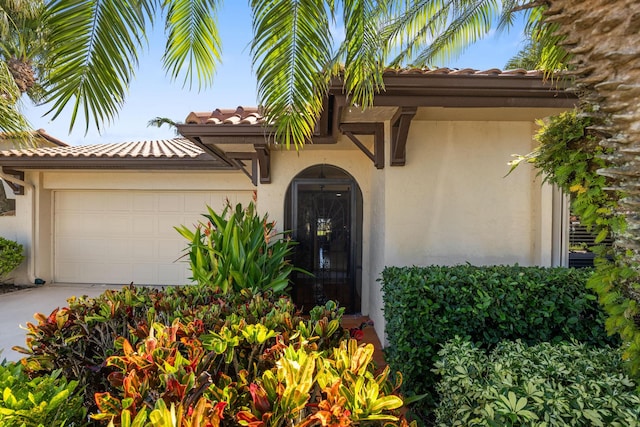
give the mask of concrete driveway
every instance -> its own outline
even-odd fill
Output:
[[[124,285],[58,284],[51,284],[22,290],[0,295],[0,351],[0,360],[5,359],[12,361],[16,361],[25,356],[10,349],[14,346],[25,346],[26,331],[20,327],[25,327],[27,322],[34,322],[34,313],[42,313],[48,315],[57,307],[63,307],[67,305],[67,299],[73,296],[85,296],[94,297],[99,295],[108,289],[121,289]]]

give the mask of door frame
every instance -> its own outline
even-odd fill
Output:
[[[349,267],[348,271],[350,278],[351,307],[345,307],[348,313],[354,313],[360,311],[362,306],[362,243],[363,239],[362,220],[362,192],[356,180],[349,173],[338,167],[331,165],[324,165],[340,171],[345,176],[338,178],[308,178],[301,176],[308,170],[318,165],[314,165],[298,173],[292,180],[284,198],[289,198],[289,203],[285,200],[286,218],[285,224],[290,233],[293,240],[297,240],[299,191],[300,187],[304,185],[348,185],[350,189],[349,194],[349,214],[350,227],[349,234],[350,238],[349,247]]]

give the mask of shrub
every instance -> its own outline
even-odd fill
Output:
[[[441,359],[435,364],[437,372],[442,378],[436,387],[441,401],[436,411],[436,424],[442,426],[509,426],[520,425],[543,426],[640,426],[640,398],[635,391],[636,384],[622,373],[622,365],[619,351],[608,348],[587,348],[584,344],[570,343],[553,344],[543,343],[530,347],[521,342],[503,341],[489,354],[462,339],[455,339],[444,346],[440,353]]]
[[[403,268],[387,267],[382,274],[385,308],[386,330],[389,342],[385,357],[393,370],[403,372],[406,390],[410,394],[431,393],[436,379],[431,371],[441,345],[458,335],[469,338],[474,344],[490,349],[500,341],[520,339],[528,345],[546,341],[555,342],[572,339],[598,346],[617,343],[616,339],[608,337],[604,329],[604,317],[594,296],[586,290],[585,283],[592,273],[585,270],[510,266],[476,267],[467,265],[450,267]],[[433,399],[427,398],[422,404],[433,404]]]
[[[37,377],[31,380],[23,371],[21,364],[9,363],[5,365],[0,363],[0,402],[0,426],[18,426],[27,427],[50,426],[54,427],[86,425],[86,412],[82,405],[82,399],[78,389],[78,383],[74,381],[69,382],[60,375],[60,371],[55,371],[48,375]]]
[[[108,291],[96,298],[69,299],[69,307],[54,310],[49,316],[37,315],[38,324],[28,324],[27,348],[14,348],[29,355],[21,361],[31,376],[40,376],[58,369],[84,386],[84,403],[97,421],[115,419],[125,427],[129,416],[137,420],[170,417],[172,403],[186,424],[205,412],[212,418],[226,404],[225,415],[233,423],[252,422],[264,415],[253,407],[257,386],[268,392],[272,417],[307,417],[311,426],[329,411],[341,408],[343,415],[354,421],[367,419],[372,422],[399,420],[392,412],[401,401],[392,395],[397,387],[387,381],[388,371],[375,376],[371,360],[373,346],[359,347],[354,342],[346,343],[349,332],[341,327],[342,309],[332,302],[312,310],[308,318],[303,318],[288,297],[245,290],[238,293],[223,294],[208,286],[195,285],[163,291],[157,289],[126,287],[120,292]],[[308,358],[310,377],[303,381],[298,370]],[[316,399],[327,401],[321,406],[308,406]]]
[[[216,333],[198,334],[199,326],[193,323],[184,325],[177,321],[171,326],[155,324],[148,338],[140,342],[135,349],[125,340],[119,341],[120,355],[109,357],[107,364],[119,368],[108,377],[115,389],[109,393],[96,393],[96,399],[100,412],[92,416],[98,420],[114,420],[124,427],[130,422],[144,424],[148,418],[158,425],[186,426],[207,425],[295,426],[367,424],[372,426],[399,425],[401,417],[393,411],[402,406],[402,399],[393,394],[396,388],[387,380],[388,368],[378,375],[374,374],[372,364],[373,348],[371,344],[358,346],[355,340],[342,341],[339,347],[319,352],[316,342],[317,338],[301,323],[297,333],[287,338],[275,331],[260,324],[246,324],[241,320]]]
[[[267,215],[259,218],[254,204],[250,203],[246,209],[237,203],[234,210],[229,203],[219,215],[208,206],[208,213],[203,215],[207,221],[199,223],[194,231],[185,226],[176,227],[177,231],[189,241],[188,254],[193,280],[199,284],[210,286],[225,293],[249,288],[265,291],[269,290],[278,293],[284,292],[289,284],[289,276],[294,268],[286,258],[291,254],[293,242],[275,233],[275,223],[268,221]]]
[[[0,237],[0,283],[6,280],[6,276],[19,266],[24,259],[23,250],[23,246],[14,241],[13,241]]]

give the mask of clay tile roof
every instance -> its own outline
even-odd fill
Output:
[[[431,75],[435,74],[442,75],[457,75],[498,76],[521,76],[538,77],[542,76],[542,72],[537,70],[528,71],[523,69],[503,70],[496,68],[485,70],[479,70],[470,68],[458,69],[452,69],[444,67],[440,68],[389,68],[384,71],[384,75]]]
[[[147,141],[89,145],[31,148],[7,150],[0,152],[0,158],[14,158],[18,157],[45,158],[114,158],[118,159],[133,158],[153,158],[157,159],[176,158],[190,158],[194,159],[208,155],[188,140],[183,138],[176,138],[169,140]]]
[[[262,116],[260,108],[256,107],[247,107],[239,106],[234,109],[216,109],[211,112],[193,112],[188,115],[185,121],[186,124],[228,124],[232,125],[243,124],[253,124],[262,123]]]

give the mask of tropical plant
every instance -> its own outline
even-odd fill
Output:
[[[289,285],[289,275],[295,269],[287,258],[292,254],[293,242],[281,234],[275,234],[275,223],[269,221],[267,215],[259,217],[254,202],[250,203],[245,209],[240,203],[233,207],[228,203],[220,214],[208,207],[208,214],[203,214],[207,222],[201,222],[194,231],[185,226],[176,227],[177,231],[190,242],[187,251],[193,280],[199,284],[209,286],[224,293],[237,292],[246,288],[283,293]]]
[[[383,89],[382,73],[385,66],[428,65],[459,52],[488,33],[499,16],[502,27],[511,25],[515,11],[527,10],[534,27],[541,19],[538,3],[519,0],[416,0],[408,2],[404,0],[346,0],[340,3],[329,0],[290,1],[286,0],[252,1],[253,41],[251,47],[260,103],[265,106],[266,122],[276,124],[276,139],[288,147],[292,144],[298,147],[309,139],[320,114],[330,78],[341,75],[345,91],[351,103],[364,107],[372,105],[374,95]],[[169,31],[163,65],[173,78],[184,77],[184,83],[190,85],[196,81],[204,86],[211,84],[220,55],[220,45],[216,27],[216,12],[221,2],[174,0],[163,2],[152,0],[130,2],[71,0],[50,0],[45,2],[46,10],[44,25],[48,49],[47,73],[40,75],[45,102],[49,103],[54,119],[68,105],[72,107],[71,127],[82,111],[88,125],[92,120],[98,126],[114,117],[122,103],[150,25],[162,20]],[[344,40],[333,40],[331,28],[337,20],[344,30]]]
[[[21,362],[30,377],[41,378],[57,371],[80,383],[84,403],[95,423],[125,426],[155,426],[236,425],[292,425],[292,420],[302,426],[324,425],[328,422],[380,424],[402,422],[397,410],[403,403],[397,393],[398,385],[388,381],[389,369],[376,373],[372,360],[373,346],[357,344],[341,326],[342,310],[334,302],[315,309],[304,319],[288,297],[277,297],[270,293],[254,293],[247,289],[237,293],[223,294],[209,286],[194,285],[165,291],[128,287],[118,292],[109,291],[98,298],[69,299],[70,306],[53,312],[50,316],[37,315],[38,324],[28,324],[27,349],[19,349],[29,355]]]
[[[436,426],[597,426],[636,426],[640,425],[640,397],[636,391],[636,383],[625,374],[619,350],[609,348],[588,348],[584,345],[575,343],[564,343],[558,344],[542,343],[530,347],[520,342],[504,341],[488,354],[465,339],[455,338],[445,344],[439,353],[440,358],[435,365],[435,371],[441,378],[436,388],[439,394],[439,404],[436,410]]]
[[[0,283],[7,279],[7,275],[17,268],[25,258],[23,252],[23,246],[14,241],[13,241],[0,237]],[[2,185],[1,181],[0,185]]]
[[[371,344],[359,346],[355,340],[344,341],[337,347],[320,353],[311,335],[295,334],[288,338],[260,324],[247,324],[242,320],[216,333],[204,334],[197,324],[184,325],[177,321],[170,326],[154,324],[148,337],[134,348],[127,340],[118,341],[119,353],[107,359],[107,364],[118,368],[108,377],[113,387],[112,392],[97,393],[95,397],[100,412],[92,415],[95,420],[116,420],[123,426],[133,419],[132,425],[162,425],[160,419],[175,426],[210,425],[302,426],[321,425],[346,425],[366,422],[370,425],[399,425],[400,417],[392,412],[403,405],[402,399],[393,393],[397,388],[388,381],[389,367],[375,376],[372,363],[373,348]]]
[[[68,381],[62,376],[60,371],[55,371],[48,375],[41,376],[31,379],[24,371],[20,364],[9,363],[0,365],[0,419],[0,425],[5,426],[35,427],[44,426],[53,426],[57,427],[86,425],[86,411],[83,406],[82,396],[77,381]]]

